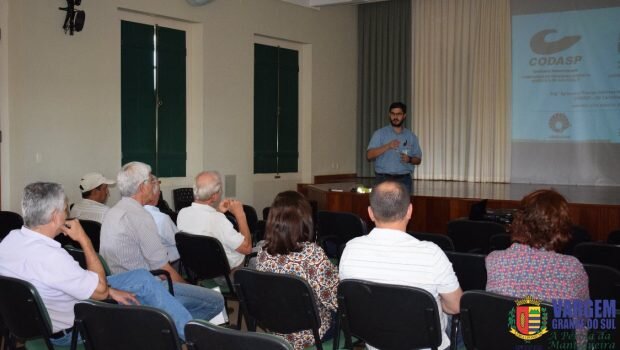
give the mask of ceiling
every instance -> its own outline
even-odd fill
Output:
[[[372,2],[387,1],[385,0],[281,0],[287,2],[306,7],[317,8],[324,6],[342,5],[357,4],[368,3]]]

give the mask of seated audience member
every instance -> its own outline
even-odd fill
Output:
[[[82,177],[79,188],[80,187],[83,199],[72,207],[70,213],[71,217],[87,220],[90,220],[102,223],[104,216],[109,209],[109,207],[105,204],[109,196],[109,191],[108,186],[115,184],[115,181],[107,179],[99,173],[88,173]]]
[[[183,208],[179,213],[177,219],[178,230],[192,234],[209,236],[217,239],[221,242],[227,257],[231,270],[242,266],[246,255],[252,253],[252,240],[242,203],[236,200],[228,199],[222,200],[222,181],[219,173],[214,171],[203,171],[196,176],[193,190],[195,200],[190,207]],[[238,222],[239,232],[235,230],[232,224],[223,214],[229,210]]]
[[[59,184],[38,182],[25,187],[22,202],[23,228],[12,231],[0,244],[0,275],[22,279],[33,284],[40,295],[50,317],[53,333],[51,340],[55,345],[68,346],[71,339],[71,328],[74,322],[74,306],[78,301],[86,299],[102,300],[111,298],[122,304],[142,304],[159,308],[167,312],[173,319],[180,336],[184,338],[184,326],[193,316],[146,270],[136,270],[112,276],[106,278],[104,269],[88,237],[77,220],[67,220],[67,202],[63,189]],[[76,261],[53,238],[61,233],[80,243],[86,258],[87,270],[82,269]]]
[[[149,270],[160,269],[168,271],[174,283],[174,296],[187,308],[194,318],[210,320],[223,310],[224,300],[221,294],[212,290],[188,284],[170,264],[166,248],[162,245],[155,222],[150,214],[144,209],[143,205],[149,202],[153,194],[153,187],[156,181],[151,172],[150,166],[139,162],[132,162],[123,166],[117,177],[117,182],[122,198],[118,203],[109,210],[104,219],[101,230],[100,252],[106,260],[112,273],[116,274],[137,269],[145,269]]]
[[[510,229],[513,243],[507,250],[491,252],[486,258],[487,280],[486,290],[514,297],[523,297],[527,295],[550,302],[554,299],[585,299],[589,298],[588,277],[581,263],[574,257],[558,253],[570,239],[570,230],[571,226],[567,202],[563,196],[552,190],[539,190],[525,196],[521,202]]]
[[[258,255],[257,262],[257,269],[261,271],[295,275],[306,280],[315,292],[321,323],[319,334],[322,339],[331,336],[337,304],[338,269],[329,260],[324,251],[313,242],[313,232],[312,212],[309,203],[299,192],[287,191],[277,195],[271,207],[266,225],[265,243]],[[278,334],[286,338],[297,350],[314,345],[314,338],[311,330],[304,331],[288,334]]]
[[[380,283],[417,287],[426,290],[435,297],[439,308],[442,331],[442,342],[438,349],[446,349],[451,344],[445,329],[449,327],[447,314],[459,314],[462,291],[451,264],[443,251],[434,243],[417,239],[406,233],[407,224],[413,214],[408,191],[401,183],[389,180],[374,186],[370,196],[369,218],[377,225],[368,235],[353,239],[347,243],[340,261],[340,280],[357,279]]]
[[[161,242],[167,250],[168,259],[172,266],[178,271],[178,266],[180,256],[176,247],[175,234],[179,231],[169,215],[162,213],[157,206],[160,196],[160,181],[156,178],[153,187],[153,196],[144,207],[153,218],[156,224]]]

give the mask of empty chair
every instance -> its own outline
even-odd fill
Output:
[[[183,232],[180,232],[175,235],[175,239],[180,256],[181,263],[187,274],[189,281],[193,284],[200,284],[208,288],[216,287],[216,284],[211,280],[217,277],[223,277],[226,282],[226,286],[220,286],[223,296],[229,300],[236,300],[237,298],[230,279],[230,275],[231,269],[223,247],[220,241],[212,237],[200,235],[195,235]],[[241,324],[241,313],[238,313],[237,329]]]
[[[502,234],[496,234],[490,237],[489,244],[489,249],[490,251],[499,250],[504,250],[508,248],[509,248],[512,243],[510,234],[504,233],[500,233]]]
[[[487,274],[485,263],[485,255],[453,252],[445,252],[452,265],[460,285],[463,291],[474,290],[483,290],[486,288]]]
[[[189,188],[178,188],[173,190],[173,198],[174,208],[177,213],[183,208],[190,206],[194,200],[193,189],[188,187]]]
[[[141,349],[148,350],[170,350],[181,349],[180,341],[173,320],[163,310],[145,306],[114,305],[95,301],[88,300],[76,304],[74,308],[75,312],[75,327],[87,345],[89,350],[109,349],[122,350],[137,350]]]
[[[588,264],[583,264],[584,268],[588,276],[589,284],[589,295],[591,299],[614,299],[620,302],[620,271],[607,266]],[[619,309],[620,305],[618,305]]]
[[[329,257],[334,258],[339,258],[338,253],[340,246],[345,244],[350,240],[356,237],[362,236],[367,234],[367,230],[366,223],[360,217],[355,214],[342,212],[318,211],[317,216],[318,242],[323,248]]]
[[[412,232],[407,232],[412,236],[419,240],[429,241],[434,243],[440,247],[444,251],[454,251],[454,245],[452,241],[449,237],[445,235],[432,233]]]
[[[23,225],[23,220],[21,216],[17,213],[9,211],[0,211],[0,241],[9,234],[12,230],[16,229],[20,229]]]
[[[243,350],[247,349],[260,350],[292,350],[293,348],[287,341],[280,337],[271,334],[251,332],[244,332],[218,326],[205,321],[197,320],[191,320],[185,327],[186,343],[188,350]]]
[[[619,230],[615,230],[610,232],[607,239],[607,243],[616,245],[620,245],[620,228]]]
[[[485,221],[477,221],[465,219],[456,219],[458,220],[453,220],[448,223],[447,232],[448,236],[453,240],[456,251],[460,252],[486,254],[489,252],[489,245],[490,237],[496,234],[507,232],[505,226],[497,223]]]
[[[101,224],[98,222],[90,220],[85,220],[79,219],[80,223],[85,232],[90,239],[94,248],[98,252],[99,250],[100,240],[100,236]]]
[[[311,330],[317,349],[323,349],[319,332],[321,323],[313,290],[305,280],[293,275],[264,272],[242,268],[234,272],[234,284],[249,331],[255,331],[257,326],[267,331],[279,333],[284,335],[305,330]]]
[[[343,280],[338,287],[339,313],[341,325],[345,335],[347,348],[351,347],[350,335],[355,336],[376,348],[383,349],[410,349],[429,348],[436,349],[442,344],[442,333],[438,306],[434,297],[428,292],[419,288],[376,283],[359,280]]]
[[[483,291],[466,291],[462,297],[460,303],[460,318],[462,326],[463,338],[467,349],[487,350],[508,349],[515,349],[524,344],[523,340],[510,333],[510,327],[518,332],[522,329],[515,323],[522,318],[517,315],[518,309],[514,298]],[[548,318],[547,324],[540,322],[541,328],[534,328],[535,324],[529,323],[530,328],[525,331],[538,331],[543,327],[551,328],[551,320],[553,316],[553,307],[548,303],[540,302],[541,313],[546,313]],[[542,349],[551,349],[551,345],[554,338],[549,333],[537,339],[530,340],[528,346],[538,346]],[[565,331],[553,331],[558,333],[559,339],[571,339],[574,335],[574,331],[567,330]],[[567,348],[576,348],[567,340],[563,340]],[[566,338],[562,337],[561,332],[566,332]]]
[[[602,243],[582,243],[575,246],[574,254],[582,263],[587,264],[606,265],[620,271],[620,245],[614,245]]]
[[[68,349],[68,347],[54,347],[49,339],[53,332],[49,316],[39,294],[33,285],[26,281],[10,277],[0,276],[0,316],[8,332],[8,337],[5,341],[9,348],[14,349],[16,339],[26,339],[26,348],[49,349]]]
[[[574,250],[577,245],[586,242],[590,242],[591,238],[587,230],[583,227],[575,225],[571,225],[570,230],[570,238],[566,245],[561,251],[561,253],[569,255],[574,255]]]

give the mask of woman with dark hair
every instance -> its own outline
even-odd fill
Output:
[[[328,259],[324,251],[312,241],[314,233],[311,208],[308,202],[300,193],[293,191],[286,191],[277,195],[270,209],[265,230],[265,243],[257,258],[257,270],[262,271],[295,275],[306,280],[314,291],[321,322],[319,333],[323,339],[330,328],[337,308],[338,269]],[[314,345],[314,337],[310,330],[288,334],[280,334],[297,349]]]
[[[538,190],[527,195],[521,200],[519,209],[510,228],[513,243],[507,250],[491,252],[486,258],[487,278],[486,290],[509,296],[522,297],[529,295],[537,299],[548,301],[555,299],[589,299],[588,278],[582,265],[575,257],[558,253],[570,239],[570,222],[568,204],[565,198],[554,190]]]

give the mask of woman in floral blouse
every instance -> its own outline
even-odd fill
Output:
[[[558,253],[570,239],[570,221],[567,200],[554,190],[539,190],[525,196],[521,201],[519,210],[511,227],[511,236],[513,243],[507,250],[491,252],[486,258],[487,282],[486,290],[509,296],[522,297],[529,295],[538,299],[550,302],[554,299],[589,299],[588,277],[582,265],[575,257]]]
[[[330,262],[322,249],[313,242],[313,226],[310,205],[302,195],[293,191],[286,191],[277,195],[271,207],[267,221],[265,236],[265,243],[258,255],[257,264],[257,270],[262,271],[295,275],[306,280],[314,291],[321,321],[319,333],[323,338],[331,325],[337,309],[337,300],[338,272],[336,267]],[[301,349],[315,344],[311,330],[305,330],[299,332],[281,335],[291,343],[295,349]]]

